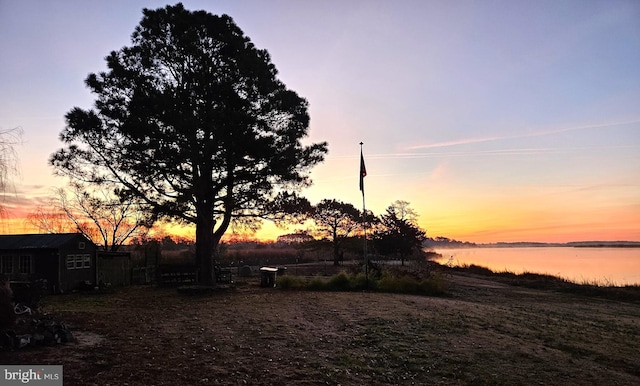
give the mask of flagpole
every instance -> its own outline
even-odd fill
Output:
[[[362,204],[363,208],[362,219],[363,226],[364,244],[364,252],[365,274],[365,287],[367,291],[369,288],[368,266],[367,245],[367,235],[366,212],[366,207],[364,185],[364,176],[366,176],[366,169],[364,164],[363,151],[363,142],[360,142],[361,152],[360,175],[360,189],[362,193]]]

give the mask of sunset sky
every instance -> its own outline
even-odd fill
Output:
[[[420,215],[419,222],[429,236],[442,236],[474,242],[525,241],[640,240],[640,2],[636,0],[440,1],[319,1],[182,1],[187,9],[229,14],[258,47],[268,50],[283,82],[309,101],[311,121],[308,142],[328,141],[329,151],[326,161],[311,172],[315,184],[303,193],[313,204],[324,198],[335,198],[362,208],[362,197],[358,188],[359,142],[364,142],[366,206],[378,215],[395,200],[406,200]],[[142,8],[159,8],[169,3],[158,1],[84,1],[0,0],[0,129],[23,128],[23,144],[17,147],[21,173],[3,199],[8,212],[0,232],[18,232],[22,217],[50,195],[52,187],[65,185],[65,181],[52,175],[47,159],[61,144],[57,138],[64,125],[64,114],[74,107],[91,108],[94,98],[83,83],[89,73],[106,70],[105,55],[130,43],[130,36],[142,16]],[[267,226],[258,236],[273,238],[282,231]]]

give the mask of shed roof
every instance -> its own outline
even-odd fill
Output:
[[[90,240],[80,233],[61,233],[57,234],[32,234],[10,235],[0,235],[0,250],[31,249],[55,249],[60,248],[75,240],[80,238],[87,242],[91,242]]]

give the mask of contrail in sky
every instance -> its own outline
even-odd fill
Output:
[[[369,154],[366,158],[373,159],[412,159],[429,158],[452,157],[489,156],[529,155],[542,154],[559,154],[571,151],[586,151],[584,150],[594,151],[606,149],[631,149],[640,147],[637,145],[624,145],[626,146],[587,147],[555,148],[524,148],[504,149],[488,150],[466,151],[446,151],[419,153],[391,153]],[[328,156],[326,160],[335,160],[354,159],[358,157],[349,155],[351,156]]]
[[[583,126],[563,128],[550,130],[546,130],[535,132],[516,135],[495,136],[480,138],[469,138],[450,141],[440,142],[429,144],[412,146],[407,148],[407,150],[416,150],[438,148],[455,146],[469,144],[487,142],[500,140],[544,136],[557,134],[572,131],[592,129],[611,127],[640,123],[640,120],[633,120],[631,121],[614,123],[602,124]]]

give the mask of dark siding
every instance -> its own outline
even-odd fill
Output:
[[[34,279],[46,279],[51,288],[59,288],[58,273],[57,250],[36,250],[32,252],[33,259]]]
[[[80,283],[89,282],[93,286],[96,282],[96,254],[97,246],[80,234],[58,234],[56,235],[0,235],[0,256],[7,255],[14,255],[14,272],[11,276],[11,280],[23,280],[27,276],[18,274],[19,255],[32,255],[32,272],[30,279],[46,279],[55,292],[67,292],[77,288]],[[88,255],[90,260],[90,267],[68,270],[66,264],[66,259],[67,255]],[[84,243],[84,248],[80,249],[80,243]]]
[[[94,244],[85,243],[85,249],[78,249],[78,243],[83,241],[82,239],[78,239],[67,244],[59,250],[60,258],[60,265],[61,279],[62,283],[60,289],[64,292],[68,292],[76,289],[84,283],[87,282],[94,286],[96,285],[96,248]],[[89,255],[90,261],[90,267],[67,269],[67,257],[72,256],[82,256],[85,255]]]

